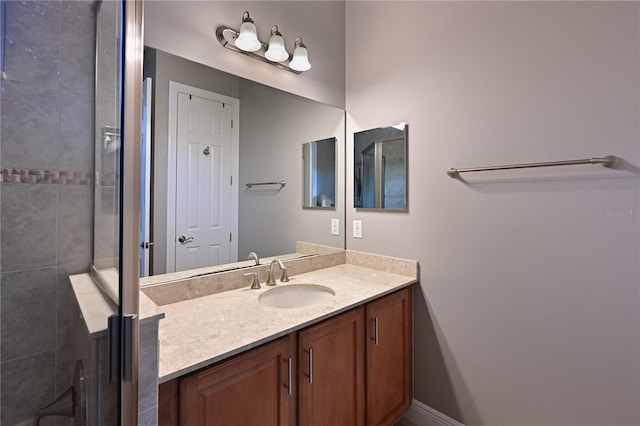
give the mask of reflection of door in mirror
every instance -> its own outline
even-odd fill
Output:
[[[406,185],[407,180],[406,165],[406,127],[403,123],[392,127],[375,129],[354,133],[354,207],[366,209],[380,209],[400,211],[406,211],[407,205]]]
[[[176,173],[169,172],[167,176],[175,176],[175,180],[169,180],[169,187],[175,191],[175,203],[170,204],[168,216],[174,215],[175,220],[169,221],[167,234],[173,236],[173,244],[168,244],[167,271],[181,271],[237,261],[237,247],[232,236],[237,233],[236,215],[238,203],[237,195],[232,189],[232,176],[237,173],[233,153],[237,152],[238,134],[232,123],[238,108],[238,100],[211,92],[171,82],[170,87],[170,104],[169,125],[174,128],[169,137],[175,136],[175,148],[170,148],[169,156],[175,155]]]
[[[329,138],[323,140],[302,144],[303,166],[303,208],[328,208],[335,209],[336,199],[336,138]]]
[[[146,78],[143,82],[142,105],[142,116],[141,157],[141,179],[140,202],[141,209],[140,220],[140,250],[139,254],[140,260],[140,276],[144,277],[149,275],[151,270],[149,251],[153,244],[151,240],[151,228],[150,224],[151,212],[151,121],[152,78]]]

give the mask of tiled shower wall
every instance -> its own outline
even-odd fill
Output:
[[[1,378],[0,423],[5,426],[28,423],[37,408],[46,404],[71,385],[72,363],[70,356],[71,295],[68,275],[88,271],[92,245],[92,124],[94,47],[92,2],[88,1],[6,1],[5,6],[4,51],[4,70],[7,76],[1,81],[0,166],[2,170],[0,189],[1,246],[0,259],[0,372]],[[52,425],[53,421],[48,419],[40,424]],[[55,424],[66,424],[58,419]]]

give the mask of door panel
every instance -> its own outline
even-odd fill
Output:
[[[177,130],[176,229],[177,236],[184,236],[187,242],[176,241],[176,270],[193,269],[231,262],[230,242],[231,228],[231,145],[232,141],[231,128],[232,108],[222,103],[184,93],[178,93]]]
[[[295,394],[289,394],[289,362],[295,358],[295,340],[291,335],[240,355],[210,368],[204,369],[187,378],[180,380],[179,399],[180,425],[185,426],[225,425],[244,426],[287,426],[295,423]],[[170,424],[171,418],[161,419],[159,424]]]
[[[412,307],[411,288],[407,288],[370,303],[366,306],[367,328],[366,387],[367,425],[390,425],[410,406],[412,397]]]
[[[364,425],[364,308],[361,307],[311,327],[299,333],[298,357],[299,425]]]

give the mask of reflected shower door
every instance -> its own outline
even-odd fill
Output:
[[[406,205],[406,187],[405,180],[406,170],[404,138],[400,137],[374,141],[361,152],[361,191],[362,203],[356,207],[383,209],[403,209]]]

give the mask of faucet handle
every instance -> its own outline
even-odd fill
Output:
[[[259,275],[255,272],[244,273],[244,277],[251,276],[253,277],[252,282],[251,289],[259,289],[261,288],[258,276]]]

